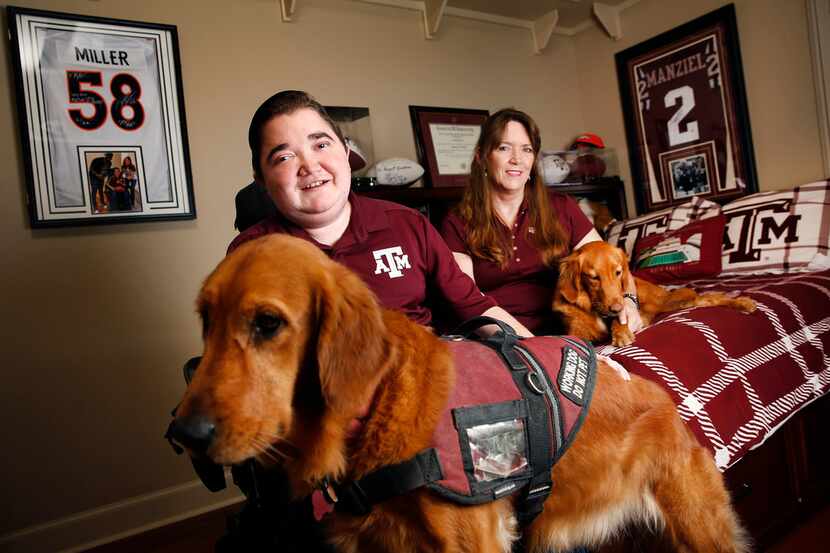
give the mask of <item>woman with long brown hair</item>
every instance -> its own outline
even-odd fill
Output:
[[[560,258],[584,244],[602,239],[572,197],[548,189],[543,183],[536,166],[537,157],[541,147],[539,128],[530,116],[519,110],[508,108],[492,114],[483,125],[472,162],[470,181],[459,204],[442,223],[441,233],[462,270],[474,279],[482,292],[488,295],[535,334],[557,331],[551,308],[552,295],[558,276],[557,264]],[[638,329],[640,325],[636,304],[626,301],[619,319]],[[633,280],[628,289],[633,292]]]

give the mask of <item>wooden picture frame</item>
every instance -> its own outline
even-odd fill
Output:
[[[722,203],[758,190],[755,162],[746,98],[734,5],[730,4],[616,54],[616,62],[634,187],[638,212],[642,213],[680,204],[696,194]]]
[[[489,116],[488,110],[416,106],[410,105],[409,108],[419,163],[424,167],[424,187],[449,187],[466,186],[469,178],[471,163],[475,147],[483,124]]]
[[[26,177],[31,227],[48,227],[110,223],[186,219],[196,218],[188,145],[177,31],[175,26],[7,7],[14,74],[16,79],[19,122]]]

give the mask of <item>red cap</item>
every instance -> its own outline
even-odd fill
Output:
[[[591,133],[583,133],[576,137],[571,148],[575,148],[579,144],[583,144],[593,146],[599,148],[605,148],[604,143],[602,139],[598,135]]]

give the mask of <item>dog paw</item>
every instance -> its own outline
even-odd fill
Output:
[[[745,296],[741,296],[735,299],[736,307],[741,311],[748,314],[753,313],[757,308],[755,301]]]
[[[623,347],[631,344],[634,340],[634,335],[627,326],[616,325],[612,333],[612,345],[616,347]]]

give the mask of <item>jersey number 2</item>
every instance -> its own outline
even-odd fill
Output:
[[[673,107],[679,99],[680,107],[673,115],[668,122],[668,136],[670,146],[691,142],[699,139],[699,134],[698,123],[695,121],[691,121],[686,124],[686,130],[680,130],[680,123],[695,106],[694,90],[689,86],[683,86],[669,91],[664,98],[664,104],[666,108]]]

